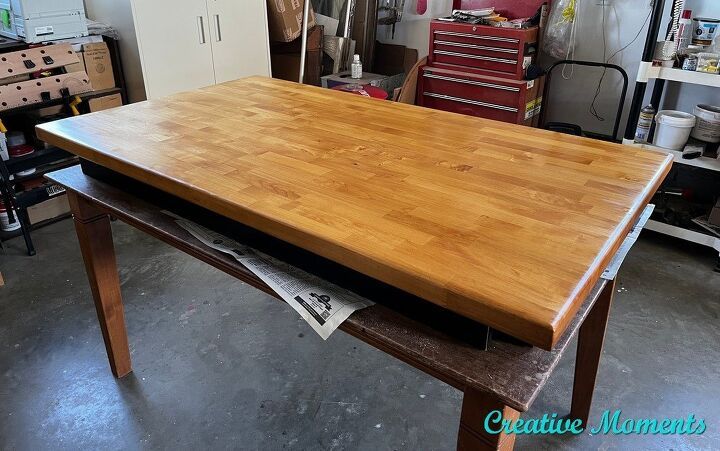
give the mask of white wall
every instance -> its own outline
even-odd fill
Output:
[[[603,122],[597,120],[589,111],[592,98],[596,90],[602,71],[597,69],[582,69],[578,68],[571,79],[567,80],[557,77],[553,80],[549,103],[551,113],[549,119],[578,123],[585,129],[610,134],[620,92],[620,77],[613,74],[606,76],[596,105],[599,113],[607,119]],[[650,10],[650,0],[611,0],[605,8],[605,36],[607,44],[606,58],[630,42],[641,28]],[[389,27],[378,27],[378,39],[383,42],[401,44],[418,49],[421,56],[427,55],[429,39],[429,23],[431,18],[450,14],[452,6],[452,0],[430,1],[427,13],[421,16],[415,14],[415,0],[406,0],[403,21],[396,25],[395,40],[385,33]],[[579,0],[578,36],[575,59],[595,61],[603,61],[603,8],[598,0]],[[720,90],[694,86],[668,86],[665,108],[677,108],[691,111],[693,105],[699,102],[720,104]],[[631,81],[626,101],[620,132],[624,130],[638,68],[647,32],[647,23],[636,41],[610,62],[623,66]],[[693,16],[720,17],[720,0],[686,0],[686,8],[693,9]],[[672,1],[665,0],[668,18]],[[652,85],[648,85],[648,102]],[[661,30],[666,30],[667,18]],[[549,61],[542,61],[545,66]]]
[[[129,102],[145,101],[146,97],[141,65],[131,8],[130,0],[85,0],[87,17],[91,19],[112,25],[117,31],[120,38],[119,45],[127,86]]]

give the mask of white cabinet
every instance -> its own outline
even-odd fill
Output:
[[[267,27],[266,0],[207,0],[208,12],[210,23],[214,68],[216,84],[250,75],[270,75],[268,31]],[[239,56],[238,48],[243,47]],[[254,6],[250,6],[251,3],[258,3]],[[242,61],[237,59],[241,55]]]
[[[132,0],[132,9],[146,93],[148,98],[156,98],[182,91],[206,86],[252,75],[270,75],[269,51],[266,11],[266,0]]]

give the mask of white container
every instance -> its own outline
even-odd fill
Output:
[[[16,230],[20,228],[21,226],[17,216],[17,213],[14,209],[13,211],[15,222],[11,223],[9,221],[9,217],[6,209],[4,204],[0,203],[0,230],[8,232]]]
[[[701,72],[714,74],[718,74],[719,70],[718,65],[720,61],[720,55],[715,53],[703,52],[698,54],[698,61],[696,71]]]
[[[694,114],[697,118],[696,125],[693,129],[691,135],[692,137],[701,141],[712,143],[720,143],[720,107],[700,104],[694,108]]]
[[[720,25],[720,20],[712,18],[695,18],[693,20],[694,34],[693,43],[700,45],[712,45],[714,39],[719,25]]]
[[[656,118],[655,145],[667,149],[679,151],[683,149],[689,138],[692,130],[696,123],[696,117],[692,114],[679,111],[669,110],[664,110],[657,113]]]

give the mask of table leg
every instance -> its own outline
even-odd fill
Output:
[[[109,215],[91,202],[68,190],[68,198],[73,215],[76,229],[104,341],[112,372],[117,377],[123,377],[131,372],[130,355],[124,317],[119,278],[114,251]]]
[[[599,366],[609,314],[615,288],[615,280],[608,282],[580,328],[578,339],[577,351],[571,409],[570,418],[579,419],[586,425],[589,417],[593,394],[595,388],[596,378]]]
[[[497,410],[496,416],[491,416],[490,426],[492,430],[498,430],[502,427],[498,420],[502,414],[502,419],[513,421],[517,420],[520,416],[519,412],[493,399],[487,395],[479,393],[473,390],[467,390],[464,394],[457,446],[458,451],[493,450],[509,451],[513,449],[516,435],[503,433],[494,434],[485,430],[485,423],[487,415]]]

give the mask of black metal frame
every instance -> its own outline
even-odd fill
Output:
[[[646,39],[641,61],[647,63],[652,63],[654,55],[657,38],[660,31],[665,4],[665,0],[655,0]],[[636,83],[625,133],[626,140],[634,140],[638,122],[643,105],[647,87],[647,81],[637,81]],[[659,108],[659,104],[665,87],[665,80],[660,79],[656,79],[654,83],[651,101],[654,107]],[[653,139],[651,134],[648,139]]]
[[[546,118],[549,102],[548,102],[553,71],[561,66],[570,65],[574,65],[590,67],[598,67],[619,72],[623,78],[623,86],[615,119],[612,135],[592,133],[592,138],[601,139],[607,141],[617,142],[617,138],[625,100],[627,94],[629,83],[629,79],[626,71],[621,67],[614,64],[589,61],[575,60],[562,60],[553,64],[546,72],[546,78],[543,96],[543,102],[539,120],[541,128],[544,128],[571,134],[582,135],[582,130],[579,125],[566,123],[552,122],[546,123]]]

